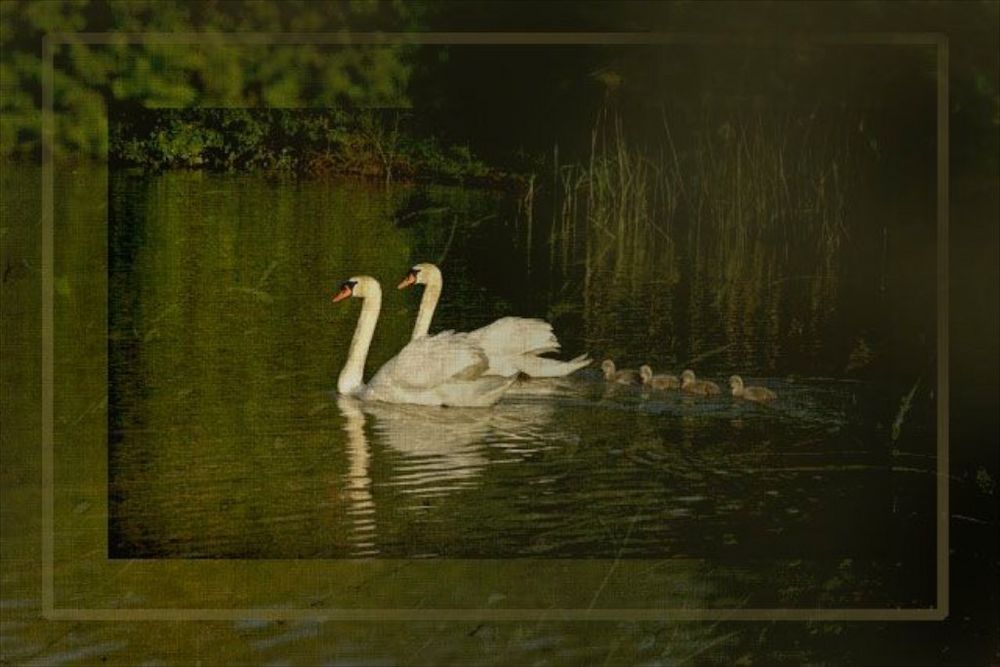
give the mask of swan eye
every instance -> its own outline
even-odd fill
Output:
[[[347,289],[353,293],[354,288],[357,284],[357,281],[351,280],[347,280],[340,285],[340,289]]]

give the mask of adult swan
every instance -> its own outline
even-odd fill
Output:
[[[465,334],[468,340],[482,348],[489,361],[488,374],[506,376],[520,372],[533,378],[550,378],[566,376],[592,363],[585,353],[569,361],[547,358],[540,355],[559,351],[560,346],[550,324],[542,320],[516,317],[504,317],[484,327]],[[402,289],[415,284],[425,285],[411,339],[414,343],[427,335],[443,286],[442,275],[438,267],[430,263],[420,263],[413,266],[397,288]]]
[[[489,406],[497,401],[517,377],[512,373],[509,377],[487,376],[489,362],[483,350],[463,335],[447,332],[410,342],[393,358],[384,364],[366,385],[363,381],[364,367],[381,307],[381,289],[377,280],[368,276],[356,276],[344,282],[332,300],[336,302],[352,297],[363,299],[362,308],[350,346],[347,360],[338,378],[337,388],[340,394],[354,396],[363,400],[443,406]]]

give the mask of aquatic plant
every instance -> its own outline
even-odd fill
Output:
[[[744,342],[723,347],[733,362],[750,353],[754,339],[778,340],[791,325],[778,319],[779,304],[805,285],[807,293],[796,328],[813,331],[830,313],[836,297],[840,250],[847,236],[848,201],[863,172],[862,152],[851,144],[860,139],[850,133],[851,118],[817,118],[816,113],[728,111],[702,115],[677,133],[663,110],[657,132],[630,129],[612,100],[597,113],[586,160],[559,165],[557,151],[553,159],[553,219],[549,235],[550,266],[565,283],[581,271],[587,337],[594,345],[613,338],[612,331],[626,325],[651,330],[674,329],[673,288],[686,279],[690,332],[716,331],[721,319],[727,340]],[[719,341],[692,335],[689,358],[719,347]],[[626,312],[619,308],[624,296],[632,304]]]

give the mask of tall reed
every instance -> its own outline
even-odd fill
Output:
[[[628,296],[634,309],[665,322],[683,315],[670,312],[662,295],[684,278],[689,282],[687,316],[691,330],[719,328],[717,322],[704,321],[708,303],[727,324],[727,338],[778,337],[790,324],[778,321],[778,302],[796,287],[787,284],[805,277],[809,290],[807,320],[824,316],[837,292],[836,275],[841,246],[846,238],[849,194],[857,179],[858,156],[846,121],[817,121],[816,114],[768,113],[735,113],[703,116],[677,133],[663,113],[656,136],[631,137],[621,114],[609,103],[600,110],[590,136],[590,150],[585,161],[559,165],[557,152],[553,167],[554,211],[549,237],[550,266],[567,279],[581,271],[584,313],[589,338],[600,340],[621,323],[600,316]]]

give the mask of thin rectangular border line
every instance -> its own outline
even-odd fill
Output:
[[[478,46],[501,45],[575,46],[598,45],[610,46],[674,44],[683,45],[708,44],[737,44],[752,45],[800,43],[893,45],[941,45],[947,43],[947,36],[937,33],[864,33],[819,35],[795,34],[780,36],[727,35],[715,33],[608,32],[343,32],[334,33],[286,32],[205,32],[144,33],[140,32],[53,32],[42,37],[58,43],[117,44],[177,44],[292,45],[304,44],[342,46],[353,45],[459,45]]]
[[[42,173],[41,242],[42,305],[41,324],[42,565],[42,615],[49,620],[112,621],[283,619],[393,621],[427,620],[436,621],[471,620],[509,621],[530,620],[648,621],[653,620],[698,621],[938,621],[949,614],[949,544],[948,311],[949,121],[949,37],[938,33],[861,33],[837,35],[793,35],[767,38],[701,33],[569,32],[271,33],[267,32],[107,33],[48,33],[42,39]],[[886,608],[663,609],[643,608],[556,609],[540,608],[510,609],[448,609],[410,608],[394,609],[156,608],[91,609],[54,607],[54,407],[53,278],[54,176],[53,153],[54,127],[54,53],[57,46],[74,43],[117,44],[346,45],[535,45],[542,46],[711,44],[786,45],[790,43],[936,46],[937,75],[937,367],[936,606],[918,609]]]

